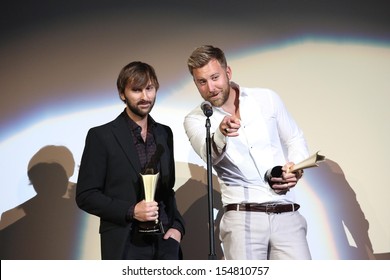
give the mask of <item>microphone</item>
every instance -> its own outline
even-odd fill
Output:
[[[206,117],[210,117],[213,113],[213,111],[211,103],[208,101],[203,101],[201,105],[201,110],[202,108],[203,112]]]
[[[277,166],[273,167],[270,173],[270,177],[282,177],[283,169],[282,171],[282,166]],[[276,190],[274,189],[276,193],[280,195],[285,194],[286,194],[288,190]],[[267,179],[269,183],[271,188],[273,189],[273,184],[276,184],[269,179],[271,178],[267,178]]]

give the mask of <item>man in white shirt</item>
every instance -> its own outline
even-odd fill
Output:
[[[225,211],[220,224],[220,237],[223,244],[225,259],[311,259],[306,237],[307,226],[305,218],[298,212],[299,204],[295,203],[293,189],[303,174],[303,171],[289,172],[290,167],[308,157],[308,149],[302,132],[286,109],[279,96],[271,90],[260,88],[243,88],[231,81],[232,72],[221,49],[207,45],[195,49],[188,60],[188,67],[197,88],[203,99],[209,102],[213,109],[210,117],[211,153],[213,168],[217,173],[221,189],[221,196]],[[198,106],[185,117],[184,127],[191,144],[196,153],[206,162],[207,156],[205,129],[206,116],[202,109]]]

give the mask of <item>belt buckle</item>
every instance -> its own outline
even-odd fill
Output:
[[[274,213],[275,213],[275,210],[276,204],[267,204],[266,203],[265,208],[266,206],[265,213],[269,215],[269,214]]]

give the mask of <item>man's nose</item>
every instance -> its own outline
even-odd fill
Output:
[[[143,99],[147,99],[148,97],[148,93],[146,89],[143,89],[142,92],[142,97]]]
[[[210,80],[211,81],[208,81],[207,85],[209,93],[210,92],[214,92],[216,87],[215,88],[215,84],[214,81]]]

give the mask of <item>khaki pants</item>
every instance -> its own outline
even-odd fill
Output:
[[[220,238],[223,244],[225,258],[230,260],[286,260],[290,259],[303,260],[311,259],[306,237],[307,227],[306,219],[297,211],[277,214],[269,214],[261,212],[233,211],[229,211],[223,214],[220,226]]]

